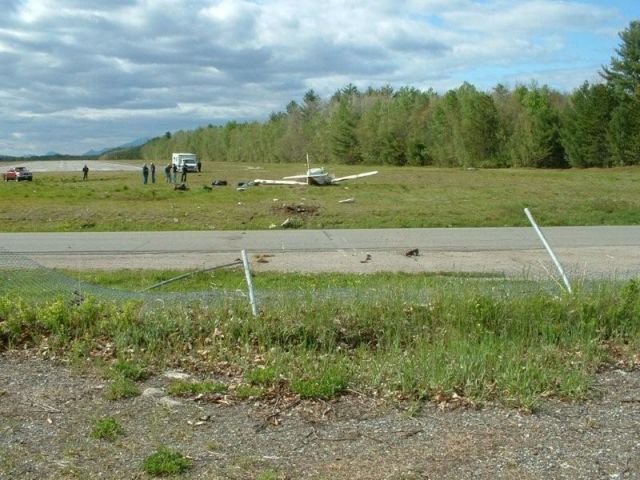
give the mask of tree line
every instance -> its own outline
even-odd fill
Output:
[[[362,91],[350,84],[335,92],[330,99],[322,99],[312,90],[307,91],[301,102],[291,101],[282,112],[274,113],[264,122],[230,122],[222,126],[209,125],[190,131],[168,132],[132,150],[124,149],[107,153],[107,158],[140,158],[151,161],[169,160],[172,152],[194,152],[204,161],[255,162],[301,162],[307,153],[318,163],[410,165],[429,165],[445,167],[532,167],[537,168],[604,167],[640,164],[640,21],[633,21],[620,35],[621,43],[609,65],[601,70],[601,82],[586,82],[571,93],[562,93],[547,86],[534,83],[508,88],[500,84],[486,93],[467,83],[443,94],[406,87],[395,89],[389,86]]]

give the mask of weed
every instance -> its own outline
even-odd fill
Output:
[[[137,363],[125,360],[118,360],[113,366],[113,370],[119,375],[125,378],[129,379],[133,381],[142,381],[148,378],[148,373],[145,368],[141,365]]]
[[[168,394],[176,396],[187,396],[211,393],[220,393],[225,392],[227,388],[225,384],[218,382],[207,381],[199,382],[195,382],[180,380],[176,380],[171,383],[168,389]]]
[[[222,448],[221,447],[220,443],[213,441],[209,442],[208,442],[206,446],[207,450],[212,451],[218,451]]]
[[[191,462],[185,456],[178,452],[170,449],[162,445],[156,452],[145,458],[142,466],[144,471],[149,475],[158,476],[173,475],[183,473],[191,467]]]
[[[267,470],[260,473],[256,476],[256,480],[278,480],[284,478],[283,476],[276,471],[272,470]]]
[[[291,381],[291,387],[292,391],[298,394],[303,398],[330,398],[344,391],[348,385],[349,377],[345,367],[340,364],[329,363],[320,367],[312,367],[309,373],[305,372],[302,376]]]
[[[256,398],[262,396],[264,389],[253,385],[241,384],[236,387],[234,391],[235,396],[240,399]]]
[[[124,434],[124,429],[115,418],[107,416],[102,418],[95,422],[94,426],[90,435],[94,438],[112,441],[119,435]]]
[[[141,393],[135,383],[128,378],[119,376],[110,384],[105,393],[105,398],[112,401],[135,397]]]
[[[245,373],[245,379],[250,383],[256,385],[266,386],[277,382],[279,375],[278,370],[273,366],[269,366],[271,367],[257,368],[250,370]]]

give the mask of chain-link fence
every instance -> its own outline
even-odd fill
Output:
[[[246,282],[239,280],[236,289],[211,288],[203,291],[177,292],[154,288],[174,281],[178,282],[196,272],[187,273],[140,291],[111,288],[76,279],[59,270],[45,267],[27,256],[0,249],[0,296],[13,295],[33,301],[43,301],[53,298],[67,298],[70,302],[79,301],[90,295],[102,300],[119,302],[140,301],[149,306],[162,307],[169,305],[209,305],[216,306],[240,304],[250,307],[250,298]],[[355,308],[366,303],[377,302],[408,304],[428,304],[437,292],[454,295],[462,291],[491,296],[525,295],[542,291],[560,293],[563,289],[559,282],[495,277],[443,276],[434,287],[434,282],[398,281],[388,285],[373,282],[351,287],[292,288],[290,280],[284,288],[260,288],[259,275],[254,283],[258,285],[254,290],[258,310],[265,312],[277,312],[280,308],[294,304],[305,305],[323,303],[348,304]],[[221,265],[206,270],[228,267],[232,265]]]
[[[206,291],[192,292],[170,292],[154,290],[138,291],[110,288],[75,279],[60,271],[43,266],[27,256],[0,249],[0,295],[13,295],[32,300],[44,300],[54,297],[61,297],[79,300],[86,296],[94,296],[103,300],[122,301],[129,301],[185,303],[193,302],[218,303],[236,299],[241,299],[247,295],[239,290],[210,289]]]

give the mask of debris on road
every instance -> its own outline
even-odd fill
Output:
[[[360,263],[367,263],[372,260],[372,255],[368,253],[367,252],[365,260],[361,260]]]

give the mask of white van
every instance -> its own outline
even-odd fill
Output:
[[[172,153],[172,165],[176,165],[178,171],[182,171],[183,164],[187,166],[187,171],[194,172],[198,172],[197,165],[197,158],[195,154],[191,153]]]

